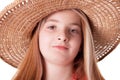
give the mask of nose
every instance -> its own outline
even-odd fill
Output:
[[[65,32],[59,32],[57,38],[57,40],[61,41],[66,42],[69,40],[69,37],[67,33]]]

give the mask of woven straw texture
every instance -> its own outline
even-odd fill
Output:
[[[11,4],[4,9],[0,14],[0,57],[5,61],[11,65],[15,67],[17,67],[22,60],[28,47],[31,40],[31,33],[35,26],[41,19],[50,14],[56,11],[66,9],[73,9],[73,8],[81,10],[89,17],[91,24],[91,28],[94,40],[95,50],[96,59],[99,61],[102,59],[112,51],[117,45],[120,41],[120,0],[17,0]]]

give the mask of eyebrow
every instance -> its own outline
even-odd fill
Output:
[[[71,25],[79,26],[80,28],[81,24],[75,23],[70,23],[70,25]]]
[[[47,19],[46,22],[52,21],[53,22],[60,22],[58,20],[52,19]]]

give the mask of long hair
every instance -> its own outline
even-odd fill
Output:
[[[22,63],[18,66],[18,70],[16,74],[15,75],[12,80],[41,80],[42,76],[43,68],[42,57],[40,53],[38,42],[38,38],[39,30],[38,27],[35,32],[32,33],[35,33],[31,36],[33,36],[30,44],[24,59],[23,59]]]
[[[74,12],[78,14],[81,18],[82,30],[83,34],[82,32],[83,36],[83,40],[82,51],[83,55],[82,53],[82,57],[81,59],[80,59],[78,64],[80,64],[78,68],[77,69],[78,73],[78,77],[79,77],[80,73],[81,73],[81,70],[84,74],[87,79],[88,80],[104,80],[104,79],[99,70],[97,65],[97,61],[95,57],[95,49],[94,45],[93,38],[91,30],[92,25],[89,24],[89,22],[88,18],[82,11],[73,9]],[[80,77],[84,79],[84,77],[82,77],[83,75],[80,76]],[[82,59],[82,62],[80,60]],[[82,63],[82,67],[81,64],[81,62]],[[85,71],[82,71],[83,69]]]
[[[95,58],[94,51],[94,46],[93,39],[90,27],[89,22],[86,16],[82,11],[77,11],[79,10],[72,9],[72,11],[73,11],[79,15],[81,19],[83,40],[82,43],[80,52],[79,52],[74,60],[73,69],[75,74],[77,75],[78,79],[79,80],[104,80],[97,66],[97,62]],[[16,74],[13,79],[14,80],[44,80],[43,78],[45,74],[44,64],[44,60],[40,52],[38,44],[39,44],[38,36],[39,34],[39,29],[38,26],[34,33],[31,41],[30,46],[27,52],[23,61],[18,68],[18,70]],[[39,24],[40,24],[43,22],[41,21]]]

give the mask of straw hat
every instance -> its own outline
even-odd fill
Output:
[[[38,22],[43,18],[49,14],[55,11],[66,9],[70,9],[73,8],[81,10],[89,17],[90,21],[93,25],[91,27],[94,40],[95,50],[95,54],[98,61],[102,59],[107,55],[116,47],[120,40],[120,0],[17,0],[11,4],[4,9],[0,14],[0,57],[5,61],[11,65],[15,67],[17,67],[19,63],[20,63],[24,56],[29,44],[31,40],[31,35],[32,31],[37,23]]]

